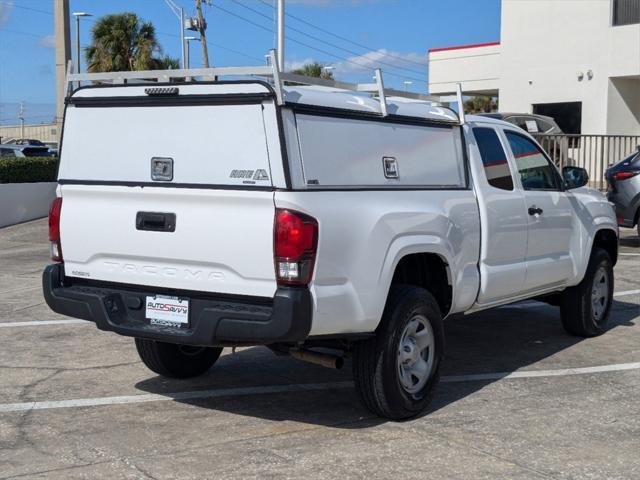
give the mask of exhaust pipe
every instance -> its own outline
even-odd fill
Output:
[[[344,363],[343,357],[334,355],[316,352],[309,350],[290,350],[289,353],[294,358],[310,363],[333,369],[341,369]]]

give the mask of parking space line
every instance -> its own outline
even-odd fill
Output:
[[[0,327],[12,327],[35,326],[53,325],[76,324],[88,324],[86,325],[93,323],[84,320],[74,319],[65,319],[61,320],[34,321],[7,322],[0,323]]]
[[[80,407],[86,407],[166,401],[176,400],[180,401],[224,397],[233,397],[263,394],[286,393],[294,393],[353,387],[353,382],[349,381],[339,382],[279,385],[232,388],[181,392],[162,394],[149,394],[77,399],[69,400],[16,403],[10,404],[0,404],[0,413],[52,409]]]
[[[640,294],[640,289],[635,289],[637,290],[633,290],[618,292],[614,292],[614,297],[618,297],[625,296]]]
[[[102,397],[52,401],[40,401],[5,404],[0,404],[0,413],[21,412],[27,411],[102,406],[144,403],[166,401],[182,401],[226,397],[234,397],[265,394],[310,392],[337,389],[353,388],[353,382],[349,381],[337,382],[244,387],[181,392],[162,394],[146,394],[123,396]],[[640,362],[589,367],[509,372],[496,372],[479,374],[444,376],[440,378],[443,383],[449,383],[492,380],[566,376],[634,370],[640,369]]]
[[[635,370],[640,369],[640,362],[634,362],[632,363],[614,364],[610,365],[586,367],[546,370],[519,371],[513,372],[497,372],[478,374],[448,376],[442,377],[441,381],[445,383],[506,379],[523,378],[531,378],[578,375],[631,370]]]

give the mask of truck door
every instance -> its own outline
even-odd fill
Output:
[[[570,247],[575,220],[574,213],[569,197],[562,187],[562,180],[557,170],[539,146],[522,134],[505,128],[504,132],[509,144],[513,161],[518,171],[518,181],[522,187],[525,200],[528,223],[528,240],[527,245],[525,291],[532,291],[556,285],[564,286],[573,273],[573,263]]]
[[[509,160],[503,139],[491,125],[476,124],[472,129],[473,136],[468,134],[472,173],[477,194],[481,219],[481,246],[479,266],[481,280],[477,303],[483,305],[499,302],[521,292],[524,286],[526,269],[525,262],[527,247],[527,216],[523,191],[518,188],[513,175],[514,169]]]

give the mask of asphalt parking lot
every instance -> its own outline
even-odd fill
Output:
[[[640,478],[640,241],[633,230],[623,230],[611,330],[601,337],[587,340],[566,336],[561,328],[558,309],[533,301],[451,320],[446,323],[447,355],[443,382],[428,416],[397,424],[373,417],[359,404],[351,382],[349,362],[342,371],[333,371],[275,355],[265,348],[247,348],[232,354],[229,349],[207,376],[188,381],[168,381],[155,376],[140,363],[132,340],[96,330],[92,323],[72,320],[50,312],[40,291],[40,273],[48,261],[46,220],[0,229],[0,478],[363,478],[510,478],[587,478],[591,479]]]

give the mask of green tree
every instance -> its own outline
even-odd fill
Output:
[[[162,50],[156,38],[155,29],[151,22],[144,22],[136,14],[127,12],[118,14],[112,14],[101,17],[92,28],[92,44],[84,50],[89,72],[108,72],[175,68],[179,65],[176,59],[162,55]]]
[[[319,78],[327,80],[333,80],[333,75],[331,71],[327,69],[324,69],[325,65],[321,64],[317,62],[309,63],[304,65],[300,68],[293,70],[291,73],[305,76]]]
[[[464,108],[465,114],[489,113],[498,110],[498,100],[492,97],[482,96],[476,96],[470,98],[464,102]]]

